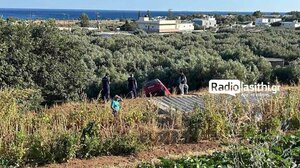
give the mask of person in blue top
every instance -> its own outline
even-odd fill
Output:
[[[113,98],[111,105],[112,110],[112,114],[113,114],[115,118],[119,112],[121,108],[121,106],[120,102],[122,102],[123,101],[121,97],[117,95]]]

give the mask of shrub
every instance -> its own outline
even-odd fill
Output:
[[[17,136],[16,137],[15,141],[8,143],[2,143],[0,147],[0,162],[1,160],[0,166],[8,166],[12,165],[17,167],[22,165],[25,158],[26,152],[27,152],[26,147],[26,139],[27,141],[25,134],[22,132],[17,132],[15,136]]]
[[[123,155],[123,154],[127,155],[131,154],[135,154],[140,151],[143,147],[142,143],[140,142],[137,134],[132,132],[129,132],[129,133],[122,137],[122,136],[116,140],[111,151],[111,154],[118,155]]]
[[[187,116],[186,121],[186,129],[187,127],[186,136],[186,141],[189,142],[198,142],[201,136],[201,134],[203,130],[204,123],[206,119],[205,116],[205,111],[199,109]]]
[[[298,165],[300,163],[299,154],[299,140],[300,134],[297,132],[290,135],[277,137],[277,139],[273,137],[264,137],[269,140],[262,142],[257,142],[253,144],[243,145],[238,145],[230,146],[228,150],[223,152],[215,152],[211,155],[207,155],[188,157],[183,157],[175,160],[163,158],[160,159],[161,162],[155,165],[155,166],[149,163],[143,163],[137,166],[141,168],[156,167],[166,168],[173,167],[237,167],[290,167]]]
[[[242,136],[244,138],[249,138],[253,137],[258,134],[258,130],[259,131],[256,125],[252,123],[246,123],[242,124],[242,125],[240,129],[240,136]]]
[[[29,146],[28,145],[28,150],[26,153],[26,157],[25,163],[27,163],[33,165],[40,165],[50,163],[54,161],[51,153],[50,146],[49,142],[44,140],[40,135],[36,134],[29,137],[30,138],[28,142]]]
[[[53,156],[53,160],[57,162],[64,162],[68,161],[68,160],[76,157],[76,154],[78,142],[79,137],[75,134],[71,134],[67,133],[68,134],[64,134],[58,137],[57,139],[53,140],[54,142],[51,146],[51,152]]]
[[[286,125],[287,123],[287,130],[299,130],[300,128],[300,118],[296,116],[291,117],[289,120],[288,118]]]
[[[281,129],[281,124],[282,124],[280,119],[275,117],[271,118],[270,118],[263,121],[262,122],[260,126],[260,130],[265,133],[273,134],[277,134]]]
[[[40,90],[26,89],[5,89],[0,91],[0,96],[3,101],[6,99],[8,102],[8,98],[9,99],[15,102],[18,106],[18,110],[22,112],[35,111],[39,111],[41,108],[41,104],[43,101]]]
[[[80,139],[80,147],[78,152],[77,155],[82,158],[88,158],[92,156],[99,156],[102,152],[103,148],[102,147],[102,139],[99,134],[99,133],[96,129],[95,123],[93,122],[89,122],[87,126],[84,129],[83,127],[82,133]]]
[[[120,29],[123,31],[133,31],[137,30],[137,23],[135,21],[129,22],[131,21],[126,20],[124,25],[122,25]]]

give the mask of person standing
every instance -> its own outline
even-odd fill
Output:
[[[121,106],[120,102],[122,102],[123,101],[121,97],[117,95],[113,98],[111,105],[112,113],[114,116],[115,118],[119,112],[121,108]]]
[[[137,96],[137,82],[133,74],[132,73],[128,79],[128,88],[130,92],[131,96],[131,98],[136,98]]]
[[[102,100],[106,102],[109,100],[110,96],[110,80],[109,75],[107,72],[106,74],[102,79]]]
[[[187,83],[187,79],[184,73],[182,71],[180,74],[179,81],[179,85],[180,93],[181,95],[188,94],[188,91],[189,87]]]

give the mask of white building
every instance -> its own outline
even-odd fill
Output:
[[[217,22],[215,18],[211,16],[207,16],[204,18],[196,18],[192,20],[194,23],[200,26],[207,28],[213,28],[217,26]]]
[[[271,23],[280,22],[283,20],[280,18],[257,18],[255,21],[255,25],[258,26],[271,26]]]
[[[267,18],[256,18],[255,23],[256,26],[264,26],[269,25],[269,19]]]
[[[232,25],[232,27],[236,27],[247,28],[251,28],[255,27],[254,22],[243,22],[245,23],[236,24]]]
[[[300,27],[300,23],[296,20],[292,22],[281,22],[281,27],[288,28],[296,28]]]
[[[281,22],[283,20],[280,18],[270,18],[269,21],[270,23]]]
[[[180,22],[182,23],[177,23],[177,28],[180,32],[189,31],[193,31],[194,30],[194,26],[193,23],[189,22]]]
[[[155,20],[150,20],[149,17],[140,17],[138,21],[135,23],[137,23],[139,28],[144,30],[148,32],[168,33],[174,32],[178,32],[193,31],[194,29],[193,23],[186,22],[182,22],[178,20],[165,20],[161,19]]]

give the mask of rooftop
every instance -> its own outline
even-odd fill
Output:
[[[280,58],[264,58],[271,62],[281,62],[286,61],[284,59]]]

